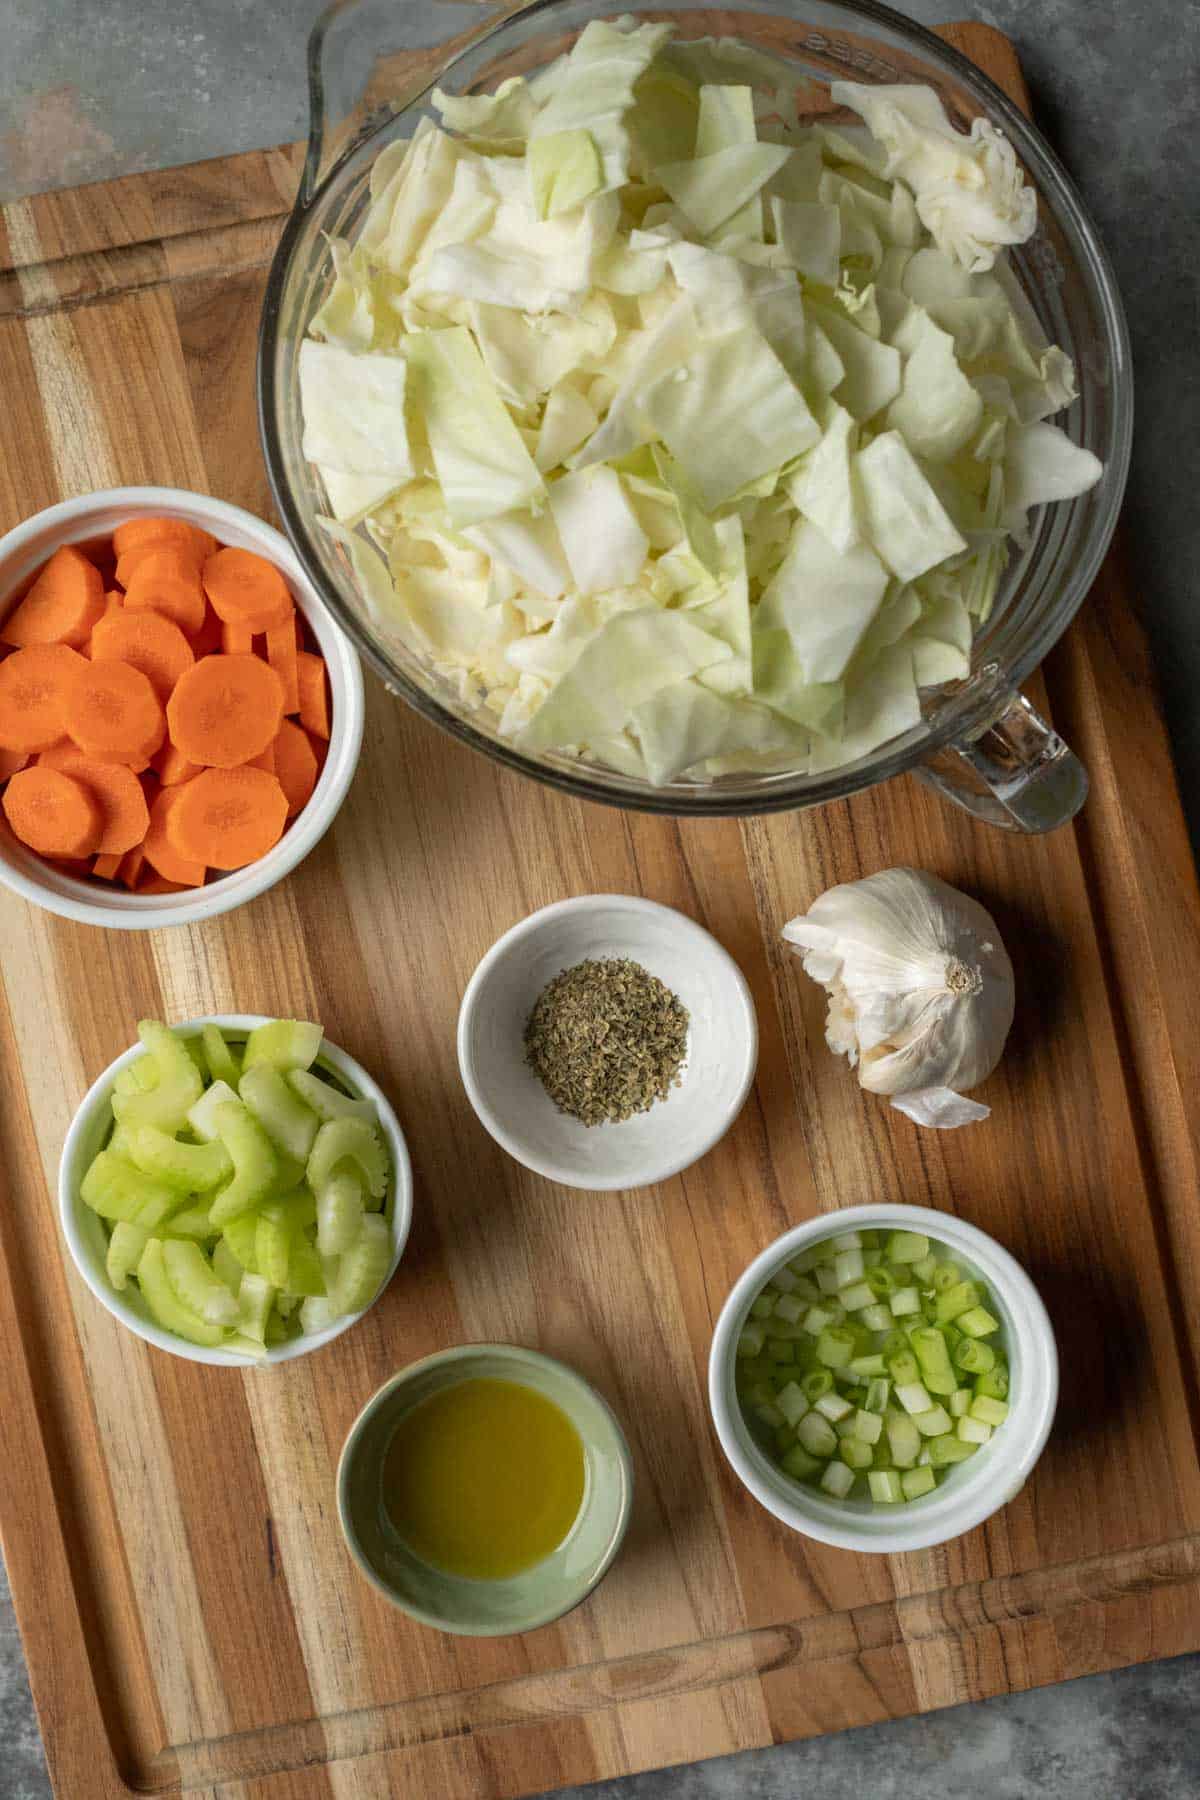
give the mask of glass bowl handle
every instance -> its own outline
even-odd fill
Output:
[[[309,127],[306,154],[295,205],[306,208],[335,163],[390,116],[400,112],[440,78],[459,53],[526,8],[526,4],[480,4],[478,0],[446,0],[431,6],[427,0],[333,0],[313,26],[307,48]]]
[[[1010,694],[1002,712],[975,735],[939,749],[915,770],[920,778],[975,817],[1002,828],[1032,834],[1046,833],[1069,821],[1081,809],[1088,792],[1088,774],[1071,749],[1022,694]]]

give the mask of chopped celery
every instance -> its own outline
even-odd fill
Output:
[[[288,1291],[307,1297],[317,1297],[325,1294],[327,1290],[321,1259],[316,1248],[302,1232],[292,1236],[286,1287]]]
[[[219,1027],[209,1022],[202,1027],[201,1040],[210,1076],[214,1082],[223,1082],[233,1089],[237,1088],[241,1072],[240,1062]]]
[[[765,1332],[758,1323],[749,1323],[742,1329],[737,1342],[737,1356],[746,1358],[759,1356],[765,1341]]]
[[[839,1303],[843,1306],[847,1313],[860,1312],[874,1303],[874,1297],[871,1289],[863,1280],[839,1290]]]
[[[917,1284],[923,1288],[928,1286],[933,1278],[934,1272],[937,1266],[936,1259],[933,1255],[928,1255],[911,1265],[911,1273]]]
[[[277,1148],[302,1162],[307,1161],[319,1128],[318,1116],[299,1099],[276,1068],[266,1063],[259,1063],[245,1070],[239,1086],[239,1095]]]
[[[287,1289],[289,1268],[294,1229],[286,1219],[270,1218],[260,1212],[256,1223],[255,1258],[259,1274],[273,1287]]]
[[[205,1141],[212,1141],[218,1138],[215,1116],[216,1109],[224,1103],[238,1103],[239,1097],[235,1090],[219,1079],[213,1083],[188,1111],[187,1122],[197,1137]]]
[[[879,1352],[887,1359],[902,1354],[909,1354],[909,1344],[907,1336],[901,1328],[895,1327],[887,1330],[882,1340],[878,1345]]]
[[[799,1279],[786,1265],[772,1276],[767,1284],[768,1288],[782,1294],[794,1292],[799,1283]]]
[[[864,1244],[864,1234],[852,1229],[851,1231],[834,1235],[828,1242],[830,1254],[834,1256],[842,1252],[861,1249]]]
[[[913,1329],[910,1334],[910,1341],[924,1376],[934,1373],[949,1374],[951,1369],[950,1356],[943,1336],[936,1326],[925,1325]]]
[[[299,1310],[301,1328],[307,1334],[324,1331],[341,1316],[341,1311],[335,1300],[327,1296],[315,1296],[304,1299]]]
[[[885,1372],[886,1366],[883,1355],[876,1353],[853,1357],[847,1367],[848,1374],[860,1379],[882,1376]]]
[[[355,1313],[366,1307],[375,1296],[386,1275],[391,1255],[391,1231],[386,1219],[377,1214],[366,1214],[363,1220],[359,1237],[354,1246],[341,1257],[338,1273],[336,1298],[342,1312]]]
[[[151,1237],[146,1244],[136,1270],[137,1279],[144,1302],[153,1319],[165,1330],[201,1346],[212,1348],[221,1346],[226,1335],[223,1328],[204,1319],[180,1300],[168,1278],[165,1263],[165,1245],[158,1239]]]
[[[936,1477],[931,1467],[906,1469],[900,1477],[905,1500],[914,1500],[932,1491],[937,1486]]]
[[[214,1123],[221,1139],[232,1158],[235,1172],[231,1181],[219,1191],[212,1203],[211,1214],[214,1224],[222,1226],[230,1219],[259,1205],[271,1194],[279,1177],[279,1161],[268,1137],[243,1103],[238,1101],[219,1105],[214,1111]]]
[[[291,1069],[285,1078],[299,1098],[325,1123],[345,1117],[360,1118],[373,1125],[378,1120],[373,1101],[349,1097],[330,1082],[309,1070]]]
[[[889,1332],[892,1322],[892,1317],[889,1306],[881,1302],[877,1302],[862,1309],[858,1316],[858,1322],[865,1330]]]
[[[760,1404],[754,1408],[754,1416],[763,1424],[769,1427],[774,1428],[786,1423],[784,1416],[778,1407],[773,1403]]]
[[[955,1389],[948,1399],[947,1408],[953,1418],[961,1417],[967,1413],[972,1399],[972,1389],[963,1387]]]
[[[887,1369],[893,1381],[898,1384],[914,1384],[919,1382],[921,1377],[920,1365],[912,1351],[907,1348],[887,1360]]]
[[[198,1245],[189,1240],[165,1240],[162,1247],[163,1263],[167,1279],[180,1304],[212,1326],[233,1326],[237,1320],[237,1306],[233,1295],[218,1275]]]
[[[834,1259],[833,1266],[839,1289],[862,1281],[864,1267],[862,1251],[857,1248],[840,1250]]]
[[[231,1252],[243,1269],[257,1273],[256,1248],[257,1219],[252,1213],[244,1213],[227,1221],[223,1229],[223,1235]]]
[[[764,1293],[759,1295],[752,1304],[750,1310],[751,1318],[762,1320],[770,1318],[775,1310],[775,1300],[773,1296]]]
[[[900,1406],[911,1416],[928,1411],[931,1406],[930,1396],[922,1383],[897,1381],[895,1388],[895,1396]]]
[[[882,1415],[887,1407],[891,1389],[891,1383],[887,1378],[882,1377],[871,1380],[868,1384],[867,1393],[863,1403],[864,1410]]]
[[[829,1296],[835,1294],[839,1286],[836,1271],[832,1263],[818,1268],[816,1272],[816,1281],[821,1294]]]
[[[131,1155],[140,1170],[184,1195],[203,1193],[217,1186],[233,1173],[233,1164],[228,1152],[219,1140],[200,1144],[188,1144],[152,1125],[131,1128]]]
[[[885,1428],[892,1457],[897,1466],[902,1468],[915,1464],[921,1447],[921,1435],[909,1417],[902,1413],[891,1411],[885,1417]]]
[[[197,1201],[182,1210],[171,1214],[161,1227],[164,1236],[192,1238],[201,1243],[206,1242],[217,1235],[217,1228],[212,1225],[209,1208],[206,1202]]]
[[[316,1136],[308,1161],[307,1178],[313,1190],[318,1192],[343,1162],[349,1161],[357,1167],[368,1193],[378,1199],[386,1193],[389,1171],[386,1149],[378,1132],[363,1119],[342,1118],[322,1125]]]
[[[804,1330],[811,1335],[816,1336],[827,1327],[836,1322],[836,1313],[826,1305],[820,1304],[811,1307],[803,1319]]]
[[[817,1360],[823,1365],[835,1370],[846,1366],[855,1352],[855,1335],[850,1329],[839,1326],[830,1326],[822,1330],[817,1339],[816,1350]]]
[[[118,1220],[114,1225],[108,1245],[106,1260],[106,1272],[114,1288],[119,1291],[124,1290],[129,1275],[135,1272],[149,1237],[149,1232],[136,1224],[125,1220]]]
[[[798,1323],[807,1309],[804,1300],[793,1294],[784,1293],[774,1302],[774,1310],[776,1317],[793,1324]]]
[[[881,1414],[861,1409],[854,1414],[853,1423],[853,1435],[859,1440],[871,1446],[877,1443],[882,1435],[884,1422]]]
[[[957,1378],[954,1371],[948,1368],[943,1370],[923,1371],[923,1380],[930,1393],[943,1398],[952,1394],[957,1389]]]
[[[138,1033],[158,1073],[158,1080],[152,1088],[140,1092],[114,1093],[112,1099],[114,1118],[131,1130],[142,1125],[154,1125],[171,1132],[182,1129],[189,1109],[201,1095],[203,1086],[201,1074],[181,1039],[164,1025],[149,1020],[139,1022]]]
[[[1000,1321],[983,1307],[978,1306],[958,1315],[956,1322],[960,1330],[973,1340],[989,1336],[999,1330]]]
[[[266,1064],[282,1072],[308,1070],[318,1055],[323,1037],[323,1028],[318,1024],[302,1021],[278,1019],[255,1028],[247,1040],[243,1060],[243,1069],[248,1070],[258,1064]]]
[[[108,1150],[102,1150],[95,1156],[80,1184],[80,1198],[93,1210],[111,1221],[135,1221],[147,1210],[157,1212],[156,1224],[170,1210],[180,1204],[180,1196],[173,1190],[147,1176],[134,1165]]]
[[[323,1255],[339,1255],[351,1248],[360,1233],[364,1214],[362,1186],[356,1175],[345,1173],[332,1176],[317,1193],[317,1245]]]

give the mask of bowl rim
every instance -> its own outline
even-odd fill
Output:
[[[740,1114],[751,1091],[757,1071],[759,1036],[757,1014],[750,985],[735,959],[706,927],[674,908],[640,896],[606,893],[578,896],[551,903],[526,916],[498,938],[477,964],[464,991],[458,1015],[457,1050],[461,1079],[477,1118],[495,1142],[523,1167],[561,1185],[585,1191],[616,1192],[651,1186],[672,1178],[705,1157],[728,1132]],[[741,1006],[745,1064],[736,1094],[728,1108],[713,1116],[714,1122],[698,1148],[690,1148],[682,1155],[665,1148],[658,1160],[645,1164],[635,1180],[590,1171],[586,1180],[571,1166],[533,1153],[497,1119],[478,1076],[472,1049],[472,1026],[481,996],[501,960],[520,942],[534,936],[559,917],[605,908],[669,918],[673,927],[691,935],[709,961],[729,977]]]
[[[719,1313],[710,1347],[708,1381],[710,1413],[725,1458],[740,1481],[769,1513],[799,1534],[834,1547],[867,1554],[891,1554],[941,1545],[980,1525],[1016,1497],[1042,1453],[1053,1423],[1060,1386],[1056,1338],[1043,1300],[1022,1266],[998,1241],[975,1225],[937,1208],[880,1202],[854,1205],[814,1217],[781,1234],[756,1256],[735,1282]],[[872,1530],[855,1527],[852,1516],[831,1499],[796,1489],[804,1504],[788,1501],[756,1466],[745,1446],[753,1441],[741,1420],[732,1379],[737,1336],[751,1303],[773,1272],[799,1251],[841,1231],[887,1226],[921,1231],[959,1250],[983,1269],[1014,1322],[1020,1341],[1022,1386],[1019,1403],[994,1442],[1005,1449],[988,1461],[968,1489],[945,1487],[892,1513],[865,1514],[880,1521]]]
[[[973,669],[940,722],[926,726],[920,741],[872,752],[866,768],[851,764],[815,778],[782,776],[778,784],[752,794],[726,795],[714,785],[679,794],[659,793],[646,783],[631,792],[625,776],[580,762],[577,771],[564,761],[552,765],[476,728],[384,656],[322,566],[303,510],[289,486],[282,449],[276,437],[277,400],[276,361],[290,256],[307,223],[350,160],[386,129],[395,112],[373,116],[312,189],[303,181],[272,260],[259,323],[256,390],[260,441],[270,488],[285,529],[311,582],[385,686],[424,718],[494,761],[562,793],[625,810],[685,818],[751,817],[824,805],[904,774],[986,727],[1067,630],[1088,594],[1115,532],[1130,469],[1133,432],[1133,370],[1128,324],[1109,254],[1073,179],[1039,128],[978,65],[933,31],[877,0],[835,0],[840,10],[898,35],[972,94],[1013,143],[1041,200],[1052,189],[1055,206],[1078,242],[1078,266],[1094,288],[1112,356],[1113,383],[1125,403],[1116,407],[1102,482],[1103,503],[1090,534],[1057,587],[1057,603],[1044,605],[1038,629],[1026,631],[1002,671],[992,657]],[[422,89],[405,95],[403,110],[414,108],[462,61],[519,21],[563,10],[568,0],[533,0],[533,4],[502,15],[439,65]],[[337,11],[336,5],[317,18],[309,40],[310,75],[320,68],[324,32]]]
[[[604,1394],[569,1364],[534,1348],[501,1342],[471,1341],[430,1353],[398,1370],[368,1398],[349,1428],[339,1456],[335,1482],[339,1523],[345,1544],[361,1573],[386,1600],[420,1623],[459,1637],[502,1637],[522,1634],[559,1620],[577,1608],[593,1593],[615,1560],[623,1544],[632,1514],[634,1475],[632,1455],[623,1426]],[[535,1365],[554,1372],[598,1404],[609,1425],[620,1473],[620,1497],[617,1521],[605,1551],[585,1581],[566,1588],[568,1599],[532,1611],[517,1625],[471,1627],[447,1623],[441,1616],[400,1597],[371,1564],[348,1523],[348,1492],[351,1463],[367,1421],[400,1387],[427,1370],[485,1356],[498,1357],[519,1366]]]
[[[46,537],[64,545],[96,534],[87,528],[90,517],[112,511],[129,517],[169,515],[220,528],[224,526],[257,537],[288,578],[296,603],[319,641],[328,669],[333,698],[331,735],[326,761],[309,802],[289,825],[278,844],[252,864],[217,877],[202,888],[168,896],[129,896],[121,907],[110,904],[101,888],[55,871],[61,892],[0,857],[0,882],[27,901],[74,922],[120,930],[144,930],[188,924],[220,916],[256,898],[291,873],[325,835],[341,807],[358,764],[364,728],[365,702],[362,668],[354,643],[337,621],[288,538],[269,522],[231,503],[188,489],[138,485],[96,490],[57,503],[29,516],[0,538],[0,564]]]
[[[383,1295],[401,1261],[411,1228],[413,1209],[413,1176],[407,1141],[391,1103],[374,1078],[354,1058],[323,1035],[319,1057],[326,1059],[358,1094],[374,1103],[393,1165],[392,1256],[386,1275],[368,1306],[335,1321],[323,1330],[268,1349],[259,1359],[231,1351],[190,1344],[127,1307],[117,1291],[90,1268],[76,1211],[83,1206],[72,1171],[97,1110],[110,1100],[115,1076],[145,1052],[139,1041],[113,1060],[92,1083],[74,1114],[64,1140],[58,1175],[58,1215],[72,1262],[88,1289],[121,1325],[151,1345],[192,1363],[251,1370],[281,1364],[319,1350],[359,1322]],[[186,1019],[169,1027],[176,1035],[195,1036],[204,1025],[215,1024],[225,1031],[247,1032],[274,1020],[275,1015],[216,1013]]]

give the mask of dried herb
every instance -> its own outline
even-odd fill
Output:
[[[624,1121],[667,1097],[678,1081],[686,1052],[689,1015],[680,1000],[664,983],[631,959],[586,960],[560,973],[542,991],[527,1022],[524,1039],[527,1060],[558,1108],[589,1125]]]

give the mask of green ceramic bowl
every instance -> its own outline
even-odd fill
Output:
[[[365,1577],[390,1601],[425,1624],[460,1635],[497,1636],[528,1631],[554,1621],[577,1606],[598,1584],[617,1554],[630,1517],[633,1467],[624,1434],[606,1401],[574,1371],[539,1352],[508,1345],[486,1344],[455,1347],[421,1360],[397,1374],[372,1397],[352,1427],[340,1459],[337,1484],[339,1517],[350,1550]],[[415,1557],[394,1530],[382,1501],[382,1466],[399,1417],[431,1394],[468,1378],[506,1378],[536,1389],[566,1412],[581,1437],[586,1459],[584,1496],[575,1524],[561,1546],[538,1565],[507,1579],[481,1580],[448,1574]]]

